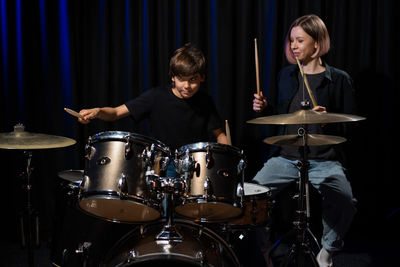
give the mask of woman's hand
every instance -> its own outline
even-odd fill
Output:
[[[265,97],[264,97],[262,92],[260,92],[260,94],[255,93],[254,95],[253,104],[253,110],[257,112],[260,112],[265,109],[267,105],[267,101]]]

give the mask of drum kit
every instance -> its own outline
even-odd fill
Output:
[[[97,255],[102,259],[100,266],[131,266],[171,262],[178,266],[238,266],[242,265],[227,239],[222,233],[236,228],[247,229],[266,226],[269,221],[269,213],[272,205],[270,188],[245,181],[246,160],[243,151],[233,146],[209,142],[202,142],[185,145],[174,151],[158,140],[134,133],[118,131],[109,131],[96,134],[88,138],[85,148],[85,170],[68,170],[59,172],[57,176],[73,185],[73,202],[78,209],[88,215],[111,223],[130,224],[135,226],[104,255]],[[278,145],[297,146],[301,147],[338,144],[347,141],[343,137],[307,134],[307,124],[357,121],[365,118],[352,115],[316,112],[306,109],[290,114],[269,116],[247,121],[253,124],[304,124],[303,134],[295,135],[271,137],[264,140],[267,144]],[[25,132],[23,125],[17,124],[12,133],[0,133],[0,148],[27,151],[28,158],[27,169],[27,200],[26,209],[29,224],[27,236],[30,266],[34,266],[32,252],[32,232],[31,217],[34,211],[30,202],[31,186],[30,181],[32,150],[66,147],[75,144],[74,140],[64,137]],[[297,239],[288,256],[288,261],[296,255],[308,250],[306,236],[310,232],[308,228],[308,201],[306,192],[308,167],[307,156],[305,152],[299,166],[300,179],[298,207],[298,220],[294,223]],[[90,251],[91,242],[87,242],[74,249],[83,253]],[[68,262],[64,259],[60,262],[52,262],[56,266],[68,266]],[[176,174],[173,178],[166,175],[171,167]],[[86,261],[88,257],[82,257],[82,266],[89,266]]]

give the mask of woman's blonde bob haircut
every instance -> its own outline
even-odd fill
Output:
[[[310,14],[311,15],[306,15],[298,18],[294,21],[290,27],[286,36],[284,47],[285,55],[288,61],[292,64],[296,64],[296,60],[292,52],[290,44],[290,35],[293,28],[299,26],[318,43],[318,47],[316,51],[312,57],[316,58],[320,57],[324,55],[329,51],[330,47],[330,39],[329,34],[325,25],[323,21],[316,15]]]

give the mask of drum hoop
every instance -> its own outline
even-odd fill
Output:
[[[131,137],[136,141],[137,141],[142,144],[154,144],[158,150],[160,150],[165,153],[169,155],[170,150],[164,143],[154,138],[135,133],[120,131],[104,131],[106,132],[101,132],[96,134],[90,138],[91,142],[94,143],[104,141],[125,141],[127,137]]]
[[[229,245],[225,239],[224,239],[212,229],[202,224],[183,219],[174,219],[174,223],[177,225],[185,225],[186,227],[197,228],[201,229],[203,234],[212,239],[215,240],[221,244],[227,249],[227,253],[232,257],[233,261],[237,263],[237,266],[240,266],[239,261],[234,251]],[[118,240],[109,250],[105,258],[106,259],[110,257],[109,253],[117,249],[131,238],[131,235],[140,229],[140,227],[143,227],[143,232],[146,232],[146,228],[150,228],[159,225],[161,226],[167,222],[167,218],[163,218],[156,221],[149,222],[136,227],[129,231]]]
[[[191,152],[206,152],[208,147],[213,151],[225,152],[229,152],[239,155],[237,156],[242,156],[242,150],[236,147],[224,144],[217,143],[213,142],[197,142],[199,143],[194,143],[185,145],[180,147],[178,150],[178,155],[184,154],[187,148]]]

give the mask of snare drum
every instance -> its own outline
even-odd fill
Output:
[[[169,149],[162,143],[154,139],[137,134],[117,131],[99,133],[89,139],[86,148],[86,160],[85,173],[81,185],[79,200],[79,207],[90,214],[109,220],[119,222],[139,222],[155,220],[160,217],[162,208],[161,201],[157,194],[150,190],[146,182],[146,171],[157,174],[162,173],[164,163],[169,158]]]
[[[241,201],[237,196],[238,186],[241,188],[242,174],[245,164],[242,151],[232,146],[215,143],[204,143],[200,142],[181,147],[178,151],[178,160],[175,160],[175,166],[177,171],[185,181],[186,186],[185,192],[175,210],[179,214],[197,221],[219,221],[239,216],[242,212]]]
[[[269,188],[261,185],[250,183],[244,182],[244,193],[243,200],[245,204],[245,210],[243,216],[229,223],[234,226],[259,226],[264,225],[268,222],[269,218],[269,214],[271,209],[271,192]]]

